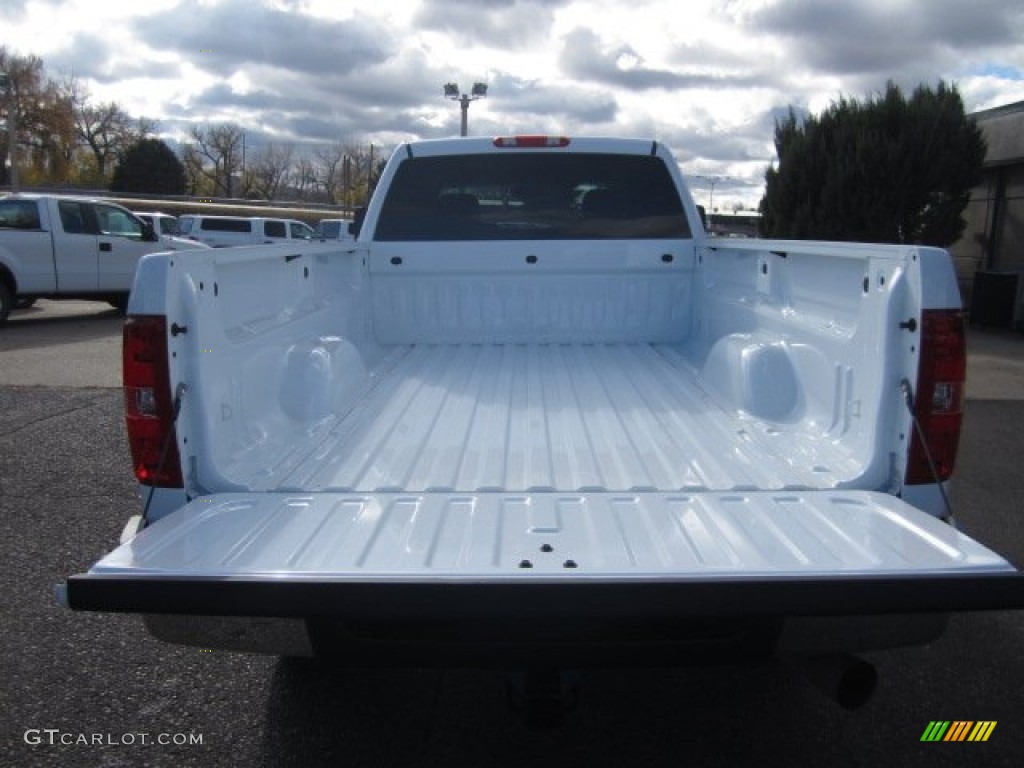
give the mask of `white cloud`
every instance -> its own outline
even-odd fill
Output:
[[[455,79],[465,88],[478,79],[490,83],[488,98],[470,107],[470,129],[477,132],[542,131],[656,136],[674,148],[686,172],[728,177],[715,187],[716,204],[757,201],[764,169],[772,157],[773,117],[791,106],[818,111],[840,95],[860,96],[880,91],[889,78],[906,87],[942,79],[958,83],[968,109],[987,108],[1024,99],[1024,8],[1018,0],[837,0],[687,0],[437,0],[148,0],[144,4],[95,0],[1,0],[0,44],[14,52],[39,55],[52,75],[75,73],[99,99],[114,99],[131,113],[157,119],[167,131],[184,132],[188,124],[234,119],[253,132],[313,143],[358,135],[384,141],[455,134],[459,126],[458,106],[443,98],[441,84]]]

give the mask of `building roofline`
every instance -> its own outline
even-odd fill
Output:
[[[986,120],[998,117],[1020,113],[1024,113],[1024,100],[984,110],[969,113],[968,116],[977,120]]]

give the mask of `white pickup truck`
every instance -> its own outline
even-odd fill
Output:
[[[529,136],[418,142],[400,146],[387,165],[354,243],[298,243],[147,257],[139,266],[125,330],[124,367],[128,435],[146,509],[128,524],[120,547],[58,588],[58,598],[74,609],[141,613],[157,638],[207,647],[339,656],[353,662],[521,665],[537,672],[533,690],[544,689],[551,669],[601,663],[699,663],[708,659],[784,655],[820,672],[842,704],[859,704],[873,685],[873,672],[849,652],[926,642],[940,635],[948,612],[1024,607],[1024,581],[1013,565],[957,530],[944,500],[960,429],[965,367],[964,328],[953,267],[946,252],[927,247],[708,238],[676,163],[662,144],[649,141]]]
[[[201,244],[177,238],[160,238],[153,228],[122,207],[105,201],[69,196],[23,194],[0,197],[0,324],[14,307],[27,305],[39,298],[82,298],[104,300],[120,308],[126,305],[138,261],[143,255],[154,252],[204,248]]]

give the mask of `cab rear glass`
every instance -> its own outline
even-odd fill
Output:
[[[374,237],[377,241],[466,241],[487,240],[644,239],[687,238],[691,235],[679,193],[663,161],[659,157],[581,153],[565,154],[515,152],[511,154],[488,154],[414,158],[404,161],[393,179],[379,217]]]

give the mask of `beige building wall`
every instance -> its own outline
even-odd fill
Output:
[[[997,294],[985,289],[994,286],[993,279],[983,276],[976,280],[976,273],[1020,273],[1016,308],[1012,325],[1024,330],[1024,101],[973,114],[985,137],[988,146],[982,183],[972,191],[970,201],[964,213],[967,224],[962,238],[950,248],[956,264],[965,303],[977,317],[990,316],[990,307],[977,305],[982,301],[992,301]],[[1014,278],[995,277],[995,281],[1006,287]],[[979,291],[975,290],[975,282],[986,284]]]

